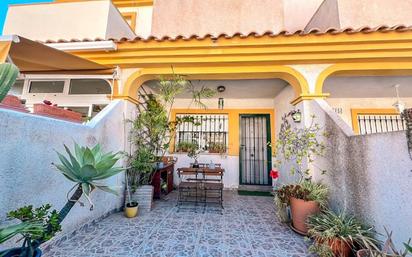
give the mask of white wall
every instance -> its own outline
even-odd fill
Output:
[[[136,13],[136,21],[135,34],[140,37],[145,38],[149,37],[151,35],[152,21],[153,10],[153,6],[142,6],[140,7],[133,7],[119,8],[119,10],[123,13],[128,12],[132,12]]]
[[[265,99],[260,98],[258,99],[249,98],[239,99],[224,98],[224,109],[255,109],[272,108],[274,107],[273,100],[269,98]],[[192,99],[177,99],[173,107],[173,108],[178,109],[189,109],[200,108],[196,104],[192,102]],[[208,109],[218,109],[218,98],[212,98],[210,99],[203,99],[202,102],[206,105]]]
[[[16,34],[30,39],[43,41],[52,40],[56,41],[61,39],[68,40],[89,38],[87,39],[104,38],[102,39],[125,37],[133,37],[134,33],[129,27],[118,12],[112,8],[115,8],[109,0],[105,1],[90,1],[74,2],[52,3],[24,5],[16,5],[9,8],[4,27],[3,34],[7,35],[12,34]]]
[[[327,141],[327,153],[325,158],[317,159],[316,165],[327,170],[327,174],[323,176],[316,174],[316,179],[321,179],[330,186],[330,202],[333,209],[353,213],[366,222],[374,226],[379,232],[384,233],[384,226],[393,231],[395,241],[400,247],[412,234],[412,210],[412,174],[411,170],[412,162],[408,153],[406,136],[404,132],[396,132],[359,136],[354,136],[350,129],[337,114],[332,111],[325,101],[319,101],[309,103],[311,112],[318,115],[320,123],[330,135]]]
[[[134,109],[129,102],[121,101],[114,101],[85,126],[79,124],[2,109],[0,109],[0,165],[0,223],[5,222],[6,213],[10,211],[25,205],[31,205],[38,206],[48,203],[52,204],[55,209],[60,210],[66,202],[66,194],[73,185],[50,164],[53,162],[59,162],[55,151],[64,152],[63,144],[67,144],[72,149],[74,140],[80,144],[92,146],[99,142],[105,151],[123,151],[127,147],[123,118],[124,114],[134,113]],[[89,211],[89,206],[81,207],[77,203],[63,223],[63,233],[66,233],[87,222],[100,217],[106,213],[122,206],[122,196],[118,197],[101,191],[94,191],[92,195],[95,206],[93,211]],[[115,186],[122,192],[123,174],[106,180],[107,184]]]

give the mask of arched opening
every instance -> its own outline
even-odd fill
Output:
[[[412,76],[340,76],[332,75],[326,79],[323,86],[324,90],[330,94],[326,100],[336,113],[353,129],[356,134],[369,134],[382,133],[405,130],[406,127],[395,104],[399,101],[407,107],[412,107]],[[397,89],[399,94],[399,99],[397,96]]]
[[[205,163],[213,162],[222,164],[230,175],[225,183],[228,187],[237,186],[241,184],[258,184],[268,186],[270,181],[269,172],[272,167],[273,150],[271,146],[276,138],[276,130],[283,114],[294,108],[290,103],[295,97],[296,92],[289,82],[279,78],[243,79],[220,79],[216,78],[200,79],[194,79],[194,76],[190,76],[190,81],[195,91],[201,88],[220,89],[212,98],[203,100],[206,108],[203,108],[192,101],[191,91],[189,90],[177,96],[170,115],[172,120],[181,117],[190,116],[199,124],[183,123],[178,127],[176,135],[171,144],[170,154],[178,158],[177,166],[182,167],[188,166],[193,161],[187,155],[184,148],[185,144],[195,142],[202,151],[198,162]],[[140,86],[136,97],[140,102],[144,101],[144,94],[158,93],[158,80],[152,79],[146,81]]]
[[[219,79],[224,80],[261,79],[273,79],[277,78],[285,80],[293,88],[294,94],[294,98],[289,100],[290,101],[296,103],[300,98],[309,94],[309,88],[306,80],[303,75],[291,67],[285,66],[238,66],[234,67],[187,67],[149,68],[140,70],[132,74],[125,83],[123,90],[122,96],[135,98],[140,87],[144,82],[155,79],[163,75],[177,74],[184,75],[190,80],[215,80]]]

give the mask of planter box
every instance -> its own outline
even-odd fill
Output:
[[[17,111],[22,112],[29,112],[26,108],[24,104],[22,104],[20,98],[17,97],[12,95],[7,95],[0,104],[0,108],[3,108]]]
[[[52,106],[44,104],[34,104],[33,109],[33,113],[38,115],[50,117],[58,119],[66,120],[68,121],[80,123],[82,122],[82,115],[83,114],[79,113],[54,106]]]
[[[132,201],[134,201],[138,202],[139,206],[139,210],[146,211],[151,211],[153,205],[153,201],[154,187],[150,185],[146,185],[139,187],[132,195]]]

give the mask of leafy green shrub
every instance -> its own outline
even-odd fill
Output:
[[[356,249],[371,248],[378,249],[379,241],[375,239],[375,232],[372,227],[365,225],[353,216],[347,215],[344,213],[337,214],[330,210],[325,210],[319,214],[309,217],[307,223],[309,229],[308,232],[308,236],[314,239],[314,243],[310,248],[311,251],[317,253],[321,257],[329,257],[334,255],[330,247],[330,243],[337,239],[347,244],[351,249],[355,250]]]
[[[40,207],[34,209],[32,205],[22,207],[16,210],[8,212],[8,218],[13,218],[22,221],[22,224],[27,224],[29,225],[20,225],[24,227],[17,233],[22,235],[24,240],[23,243],[21,256],[25,256],[29,257],[33,256],[35,249],[39,247],[40,244],[49,240],[58,232],[61,231],[61,227],[59,223],[59,216],[56,210],[51,210],[51,204],[47,204]]]

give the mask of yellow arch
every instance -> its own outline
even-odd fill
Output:
[[[207,80],[216,79],[260,79],[279,78],[288,82],[293,88],[295,93],[296,99],[291,102],[295,104],[309,95],[309,87],[307,82],[303,75],[291,67],[279,65],[280,66],[252,66],[208,67],[174,67],[173,69],[176,74],[186,75],[188,79],[203,79]],[[118,98],[134,99],[136,97],[138,90],[143,83],[149,80],[155,79],[162,75],[169,75],[173,72],[171,67],[163,67],[161,68],[145,68],[137,71],[131,75],[130,75],[125,84],[122,95],[118,95]]]
[[[412,75],[412,62],[371,62],[369,63],[346,63],[336,64],[329,67],[322,72],[319,76],[316,82],[315,94],[324,94],[323,89],[324,83],[327,78],[332,75],[351,76],[399,76]]]

